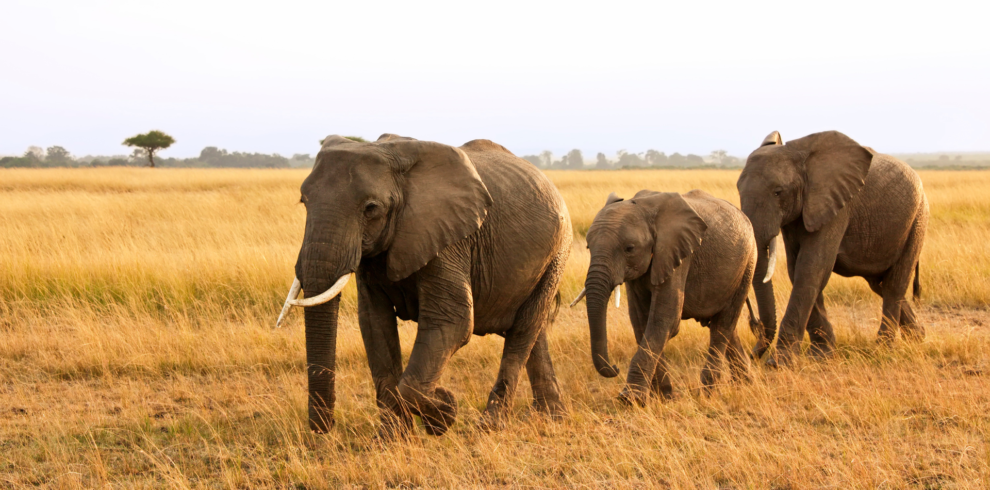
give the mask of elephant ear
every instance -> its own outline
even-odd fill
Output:
[[[320,141],[321,146],[321,150],[350,145],[358,145],[367,144],[359,142],[337,135],[329,135]],[[314,166],[314,170],[320,166],[322,160],[317,156]]]
[[[763,141],[760,146],[782,145],[783,144],[781,136],[778,131],[774,131],[768,135]]]
[[[787,143],[787,147],[791,147],[807,154],[805,161],[806,185],[803,209],[803,217],[806,230],[810,232],[816,232],[837,215],[840,210],[854,198],[863,187],[871,165],[872,153],[847,136],[836,131],[830,131],[810,135]]]
[[[606,206],[611,204],[617,202],[623,201],[624,199],[618,196],[615,192],[611,192],[607,198],[606,205]]]
[[[413,138],[409,137],[405,137],[394,134],[388,133],[383,133],[376,141],[376,143],[382,143],[392,141],[417,141]]]
[[[335,147],[340,145],[355,144],[360,144],[360,143],[350,139],[337,135],[329,135],[321,141],[321,148],[328,148]]]
[[[665,282],[682,262],[697,250],[707,230],[707,224],[679,193],[661,193],[638,201],[644,204],[652,200],[657,208],[654,226],[655,238],[651,275],[651,281],[654,286],[658,286]]]
[[[388,252],[387,265],[388,278],[393,281],[404,279],[427,264],[445,248],[474,233],[481,227],[493,200],[473,164],[464,152],[456,148],[438,143],[401,139],[391,140],[381,145],[397,159],[398,180],[403,191],[403,205],[398,215],[392,244]]]

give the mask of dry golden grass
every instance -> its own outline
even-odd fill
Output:
[[[757,370],[753,383],[721,386],[712,396],[698,395],[698,376],[708,332],[689,320],[669,346],[679,398],[639,409],[613,403],[623,378],[601,379],[591,367],[584,309],[562,309],[551,335],[553,358],[572,415],[558,424],[530,412],[525,378],[508,429],[494,434],[477,431],[477,422],[497,370],[502,344],[497,337],[475,338],[453,358],[442,382],[457,394],[460,414],[454,429],[441,439],[418,432],[409,440],[382,447],[372,442],[377,414],[356,320],[353,285],[345,291],[339,348],[337,428],[328,436],[310,434],[305,420],[304,351],[301,316],[296,312],[285,329],[270,328],[290,282],[305,212],[296,201],[305,171],[103,169],[98,170],[0,170],[0,486],[123,487],[593,487],[764,488],[987,487],[990,476],[990,361],[990,319],[982,309],[990,297],[990,172],[922,172],[934,214],[922,264],[924,295],[920,314],[930,332],[926,343],[879,350],[874,344],[880,305],[860,280],[834,278],[828,289],[830,311],[838,333],[839,353],[833,362],[803,364],[791,372]],[[577,238],[563,289],[566,302],[580,288],[587,260],[581,236],[611,190],[628,197],[641,188],[684,191],[698,187],[736,203],[734,171],[551,172],[569,205]],[[626,314],[610,310],[612,358],[625,367],[636,349]],[[401,326],[406,355],[415,335],[414,324]],[[787,297],[786,280],[780,280],[779,298]]]

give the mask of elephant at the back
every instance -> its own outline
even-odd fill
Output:
[[[333,423],[335,352],[340,290],[351,273],[356,273],[358,292],[358,319],[382,417],[382,434],[389,437],[411,428],[413,415],[420,415],[429,434],[443,434],[457,416],[454,394],[437,384],[451,355],[470,340],[471,335],[499,334],[505,338],[502,360],[485,412],[485,423],[499,425],[514,394],[521,369],[526,366],[537,408],[557,416],[565,413],[548,350],[546,327],[556,312],[559,285],[572,241],[570,220],[564,201],[550,181],[533,166],[492,141],[475,139],[459,148],[385,134],[374,143],[355,142],[335,135],[327,138],[301,191],[307,212],[305,235],[296,265],[296,280],[286,305],[304,306],[308,371],[310,427],[325,432]],[[404,370],[396,319],[418,322],[416,340]],[[307,299],[295,300],[300,284]]]
[[[830,131],[810,135],[784,144],[778,132],[771,133],[749,157],[737,183],[742,209],[753,224],[759,252],[754,285],[760,316],[765,328],[753,353],[759,357],[770,347],[776,332],[776,314],[772,279],[778,235],[782,235],[789,277],[793,287],[780,324],[776,362],[786,364],[796,355],[805,331],[810,335],[812,356],[826,357],[834,353],[835,336],[825,310],[823,291],[832,272],[848,277],[863,277],[883,302],[879,340],[885,343],[892,342],[899,330],[910,340],[922,340],[925,333],[906,297],[912,281],[915,298],[920,293],[919,260],[929,219],[929,206],[921,181],[916,172],[903,162],[860,145],[842,133]]]
[[[702,384],[709,389],[717,380],[723,359],[728,359],[733,379],[749,378],[749,359],[736,332],[736,326],[750,287],[756,261],[756,248],[750,224],[743,213],[729,203],[697,189],[682,195],[643,190],[627,201],[610,194],[605,206],[596,216],[587,234],[588,247],[591,257],[584,289],[579,297],[586,296],[593,362],[600,375],[613,378],[619,371],[609,360],[607,337],[607,301],[612,288],[626,283],[629,314],[639,348],[631,361],[626,386],[619,398],[630,403],[644,404],[649,395],[672,396],[673,390],[664,349],[667,341],[677,335],[681,319],[695,319],[709,328],[710,338],[706,362],[701,374]]]

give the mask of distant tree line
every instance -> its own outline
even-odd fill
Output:
[[[942,154],[937,156],[933,155],[923,155],[899,156],[912,167],[924,169],[958,169],[981,168],[990,167],[990,155],[984,154],[980,154],[960,155],[962,154],[950,155]]]
[[[701,156],[693,154],[682,155],[676,152],[668,156],[663,152],[651,149],[640,153],[632,153],[620,149],[613,158],[609,158],[603,153],[598,153],[593,161],[586,161],[580,150],[574,149],[559,159],[555,159],[551,151],[546,150],[537,155],[524,155],[523,158],[539,168],[544,169],[578,170],[584,169],[669,168],[688,168],[701,167],[724,168],[735,168],[742,167],[745,162],[740,158],[729,156],[725,150],[716,150],[712,152],[707,160]]]
[[[188,159],[155,157],[154,162],[157,167],[214,168],[279,168],[308,167],[313,165],[314,158],[308,154],[296,154],[289,158],[276,154],[231,152],[215,147],[205,147],[198,157]],[[139,148],[134,150],[130,155],[73,157],[66,149],[60,146],[53,146],[45,149],[33,145],[20,157],[13,156],[0,158],[0,168],[26,167],[30,168],[132,166],[147,166],[149,161],[146,150]]]

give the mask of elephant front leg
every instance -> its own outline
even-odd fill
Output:
[[[457,405],[453,393],[437,384],[449,359],[456,350],[467,343],[473,331],[473,301],[470,287],[468,262],[449,260],[442,255],[419,272],[419,327],[408,364],[399,381],[397,390],[404,408],[414,414],[421,416],[426,430],[430,435],[443,435],[456,418]]]
[[[644,406],[653,388],[654,378],[658,370],[659,363],[663,362],[666,368],[666,363],[663,357],[663,351],[668,335],[669,328],[659,328],[653,336],[648,329],[636,353],[632,359],[627,377],[626,384],[618,398],[623,403]],[[667,379],[660,380],[661,392],[665,383],[668,391],[672,393],[672,387],[669,380],[669,374],[664,368],[663,373]]]
[[[809,324],[809,320],[823,290],[827,284],[834,266],[844,227],[839,223],[832,229],[824,229],[818,232],[814,238],[808,238],[809,243],[802,244],[797,254],[792,278],[793,288],[780,327],[775,359],[770,359],[768,363],[783,366],[791,365],[800,353],[800,343]]]
[[[677,272],[652,295],[650,311],[646,326],[638,343],[639,347],[630,364],[626,385],[618,398],[623,403],[644,405],[654,387],[654,379],[659,371],[665,378],[659,381],[659,390],[672,394],[672,388],[666,366],[666,361],[663,357],[663,349],[672,332],[678,327],[683,305],[683,286],[686,276],[686,270]],[[663,362],[663,369],[658,369],[661,364]]]
[[[671,400],[674,396],[672,382],[672,378],[669,371],[669,362],[665,355],[661,352],[657,364],[651,383],[651,392],[654,396],[658,396],[664,400]]]
[[[814,306],[815,299],[821,292],[818,286],[795,286],[791,293],[791,297],[780,328],[775,356],[767,362],[773,365],[784,367],[792,365],[800,354],[800,344],[803,339],[809,317]]]
[[[369,285],[359,277],[358,300],[359,323],[368,361],[376,391],[376,396],[382,424],[379,430],[379,437],[383,439],[391,439],[406,433],[412,425],[412,417],[408,410],[404,409],[398,394],[398,385],[402,372],[402,359],[396,319],[394,310],[386,295],[375,285]]]
[[[406,369],[399,381],[397,389],[404,409],[421,417],[426,430],[429,434],[438,436],[444,434],[456,418],[457,406],[453,393],[437,384],[449,357],[465,342],[470,332],[469,328],[439,328],[435,326],[424,325],[421,318],[419,331]]]
[[[820,360],[831,358],[834,353],[836,342],[833,326],[828,319],[824,303],[824,292],[821,292],[816,300],[816,304],[810,315],[807,326],[807,330],[810,340],[810,344],[809,355]]]

